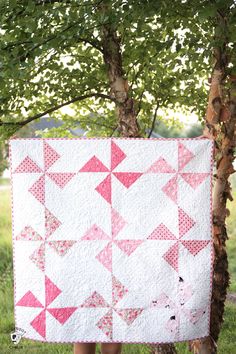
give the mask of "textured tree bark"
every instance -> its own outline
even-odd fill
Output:
[[[189,345],[192,352],[196,354],[213,354],[217,352],[217,342],[223,320],[224,308],[229,282],[228,263],[226,249],[226,240],[228,239],[225,220],[229,213],[226,207],[226,203],[228,199],[232,201],[231,188],[229,180],[229,175],[235,172],[233,167],[234,151],[236,144],[235,128],[236,124],[236,81],[227,75],[227,69],[228,61],[226,52],[227,50],[227,40],[214,50],[214,55],[215,61],[212,74],[209,94],[208,105],[206,113],[206,125],[204,131],[205,136],[215,140],[215,156],[216,168],[213,198],[213,221],[214,257],[214,266],[211,309],[210,336],[203,340],[194,341]],[[226,24],[224,17],[222,16],[220,25],[223,29]],[[229,83],[229,90],[225,89],[225,83]]]
[[[158,344],[160,345],[153,346],[153,348],[151,352],[151,354],[177,354],[177,352],[173,344]]]
[[[129,88],[128,81],[124,76],[124,72],[122,64],[122,57],[121,52],[120,39],[113,24],[109,23],[102,26],[102,40],[103,56],[107,71],[110,88],[110,95],[115,99],[118,121],[118,129],[122,137],[140,137],[138,122],[137,121],[137,113],[135,109],[135,102],[131,95]],[[103,3],[100,7],[103,13],[108,13],[111,5]]]

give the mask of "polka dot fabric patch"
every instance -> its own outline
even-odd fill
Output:
[[[14,138],[10,139],[11,191],[12,201],[12,229],[14,268],[14,291],[15,325],[25,331],[25,338],[47,342],[83,343],[89,342],[154,343],[169,343],[202,338],[209,334],[213,256],[212,223],[213,140],[198,138],[151,139],[139,138],[78,138],[74,139],[60,138]]]

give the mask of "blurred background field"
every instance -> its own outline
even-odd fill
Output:
[[[56,353],[60,354],[72,353],[72,345],[64,344],[47,344],[29,340],[23,338],[21,342],[15,347],[11,344],[10,335],[14,328],[13,301],[13,286],[12,263],[11,217],[11,209],[10,182],[8,178],[0,178],[0,269],[0,312],[1,316],[0,321],[0,353],[15,353],[25,354],[27,349],[32,353]],[[228,301],[226,302],[225,320],[218,345],[218,349],[219,354],[236,354],[236,304]],[[231,278],[231,284],[229,290],[232,294],[236,293],[236,213],[235,202],[236,198],[235,177],[233,177],[232,182],[234,190],[233,192],[234,198],[233,202],[228,203],[228,207],[231,213],[227,221],[229,239],[227,245],[229,260],[229,267]],[[140,344],[125,344],[123,347],[123,354],[140,354],[148,353],[148,347]],[[177,344],[178,352],[182,354],[189,353],[187,346],[184,342],[183,344]],[[99,345],[97,349],[99,354]]]

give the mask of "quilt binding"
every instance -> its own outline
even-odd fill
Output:
[[[213,197],[213,178],[214,156],[214,140],[207,138],[204,136],[199,136],[191,138],[187,137],[165,138],[164,137],[158,138],[148,138],[140,137],[136,138],[128,137],[81,137],[71,138],[63,137],[55,138],[57,137],[47,138],[20,138],[14,135],[8,140],[10,143],[13,140],[37,140],[41,141],[48,140],[111,140],[149,140],[160,141],[166,140],[170,141],[193,140],[207,140],[211,141],[210,171],[210,215],[211,237],[210,246],[211,244],[211,259],[210,282],[210,287],[208,313],[208,333],[204,336],[199,337],[195,337],[191,339],[183,340],[179,340],[175,342],[157,342],[135,341],[119,341],[119,343],[134,344],[145,344],[150,345],[167,344],[178,343],[207,338],[210,334],[211,302],[212,293],[213,277],[214,252],[213,241],[213,205],[212,201]],[[15,327],[17,327],[16,304],[16,287],[15,264],[15,251],[14,228],[14,214],[13,191],[13,182],[12,159],[12,154],[11,143],[9,145],[10,175],[11,193],[11,206],[12,236],[13,260],[13,271],[14,293],[14,317]],[[40,339],[36,339],[29,336],[27,334],[22,337],[24,338],[39,342],[48,343],[63,343],[67,344],[82,343],[91,343],[93,340],[73,341],[66,341],[56,340],[52,341]],[[117,343],[117,341],[105,340],[98,342],[107,343]]]

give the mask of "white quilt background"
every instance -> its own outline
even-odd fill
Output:
[[[79,139],[15,139],[10,140],[12,196],[12,208],[14,259],[15,311],[16,326],[26,331],[25,337],[41,341],[56,342],[138,342],[156,343],[173,342],[204,337],[209,334],[209,326],[212,271],[212,235],[211,214],[212,160],[213,142],[208,139],[125,139],[121,138]]]

